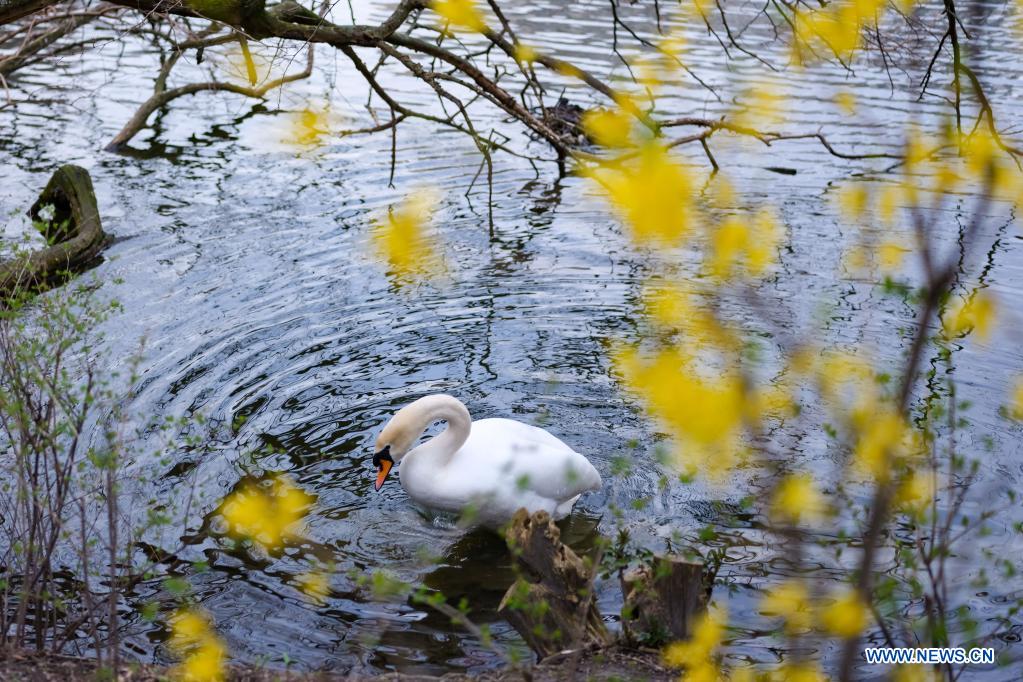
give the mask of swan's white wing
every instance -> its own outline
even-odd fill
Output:
[[[449,467],[449,473],[456,471],[472,478],[471,487],[481,490],[487,488],[509,496],[522,495],[527,497],[531,494],[554,501],[560,504],[584,492],[599,489],[602,483],[599,473],[587,459],[556,437],[544,430],[524,423],[506,419],[485,419],[473,422],[469,439],[456,455]]]

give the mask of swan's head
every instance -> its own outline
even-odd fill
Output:
[[[377,470],[375,489],[379,492],[393,466],[403,458],[415,444],[421,430],[417,432],[403,415],[403,410],[394,415],[381,432],[376,441],[373,463]]]

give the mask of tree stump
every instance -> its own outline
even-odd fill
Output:
[[[64,165],[54,172],[45,188],[29,211],[30,216],[40,224],[40,231],[47,240],[48,246],[0,263],[0,297],[21,290],[31,290],[79,271],[93,261],[107,243],[107,237],[102,228],[93,186],[88,171],[78,166]],[[53,216],[43,218],[42,211],[45,206],[53,206]]]
[[[540,659],[564,650],[592,645],[607,646],[611,639],[594,601],[592,592],[595,570],[560,541],[560,531],[546,512],[540,511],[531,516],[522,508],[515,515],[506,534],[507,543],[525,573],[509,588],[497,610],[520,634]]]
[[[710,598],[715,572],[707,570],[702,563],[689,561],[676,557],[657,557],[649,564],[628,570],[621,577],[621,585],[624,598],[622,621],[626,636],[632,641],[655,645],[690,638],[696,620],[706,611]]]

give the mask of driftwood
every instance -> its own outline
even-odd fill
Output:
[[[690,638],[695,620],[705,611],[709,602],[715,573],[708,571],[702,563],[688,561],[675,557],[657,557],[650,563],[627,571],[620,577],[624,600],[622,623],[627,638],[632,641],[655,644]]]
[[[96,258],[107,242],[107,236],[103,231],[91,178],[86,170],[74,165],[64,165],[54,172],[47,185],[29,211],[30,216],[40,224],[40,230],[49,245],[20,257],[0,262],[0,296],[5,297],[19,290],[30,290],[63,278],[86,267]],[[49,206],[54,210],[52,216],[43,217],[43,208]]]
[[[594,569],[560,541],[560,531],[546,512],[537,512],[531,516],[521,508],[513,518],[506,535],[509,546],[523,570],[523,575],[508,589],[497,611],[512,624],[540,659],[570,648],[578,648],[592,645],[607,646],[612,641],[593,599],[592,589]]]

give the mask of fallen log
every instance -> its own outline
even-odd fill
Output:
[[[524,574],[508,589],[497,611],[517,630],[540,659],[567,649],[610,645],[611,639],[593,599],[593,578],[596,570],[560,541],[560,531],[546,512],[537,512],[531,516],[521,508],[513,518],[505,537]]]
[[[64,165],[56,170],[30,210],[29,215],[37,224],[49,246],[0,262],[0,297],[5,299],[18,291],[32,290],[57,281],[63,281],[91,264],[109,241],[102,227],[93,186],[88,171],[76,165]],[[52,215],[44,215],[44,207],[52,207]]]

